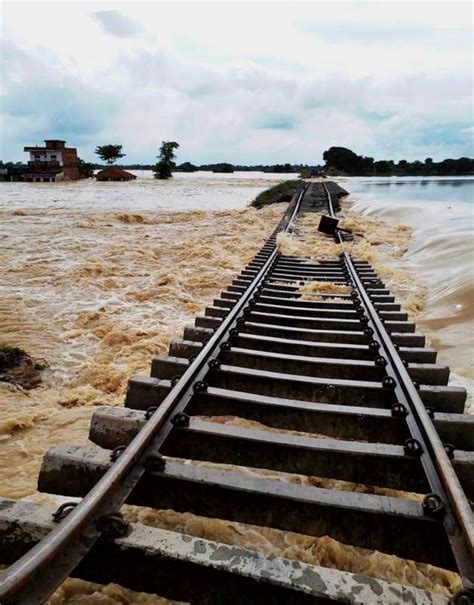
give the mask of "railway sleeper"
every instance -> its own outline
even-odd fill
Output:
[[[245,523],[315,536],[329,536],[346,544],[378,551],[449,569],[456,568],[442,522],[425,515],[420,502],[391,497],[291,484],[277,479],[257,477],[221,467],[208,467],[167,457],[164,472],[147,472],[132,491],[127,502],[136,505],[191,513],[201,516]],[[111,465],[109,451],[99,448],[59,445],[50,449],[44,457],[39,476],[38,487],[40,491],[82,498],[98,481]]]
[[[337,294],[333,294],[325,292],[301,292],[299,286],[289,285],[288,286],[277,283],[264,282],[262,292],[265,295],[283,298],[287,298],[310,302],[311,302],[311,298],[301,298],[304,297],[316,297],[333,301],[337,299],[338,301],[352,304],[352,301],[350,297],[346,295]]]
[[[345,282],[346,280],[343,272],[334,270],[319,270],[303,267],[296,269],[282,267],[276,264],[269,275],[273,279],[278,279],[278,275],[283,275],[296,280],[304,280],[308,279],[313,280],[317,280],[321,279],[325,281],[331,279],[339,281],[343,280]]]
[[[266,282],[264,282],[263,291],[264,293],[268,292],[272,295],[284,298],[290,298],[299,297],[300,300],[311,300],[301,297],[320,297],[332,300],[338,299],[338,300],[346,302],[352,302],[351,297],[345,294],[323,292],[301,292],[300,290],[301,284],[285,284],[270,282]],[[371,296],[372,301],[376,304],[381,303],[391,303],[395,302],[395,297],[391,295],[387,292],[387,293],[375,296]],[[231,285],[228,289],[236,287]]]
[[[316,301],[277,299],[276,300],[266,296],[258,296],[253,307],[257,310],[262,310],[271,313],[277,313],[288,312],[294,315],[306,315],[314,313],[321,317],[340,318],[356,318],[356,307],[348,304],[333,302]],[[213,300],[213,306],[226,308],[230,310],[234,304],[230,300],[223,298]]]
[[[251,309],[248,315],[250,321],[257,321],[261,323],[277,323],[280,325],[298,328],[323,329],[349,331],[361,331],[363,327],[359,319],[351,319],[327,318],[319,316],[314,317],[308,316],[298,316],[281,313],[270,313]],[[385,321],[386,328],[390,329],[394,332],[403,333],[415,333],[415,323],[406,321]]]
[[[247,605],[251,603],[284,603],[290,605],[325,605],[345,600],[349,602],[356,593],[358,603],[383,603],[410,602],[419,605],[447,605],[448,600],[438,594],[357,574],[311,565],[292,559],[267,555],[246,549],[150,526],[132,523],[128,535],[111,541],[99,540],[74,571],[73,576],[84,580],[103,584],[116,583],[132,590],[157,594],[165,598],[203,605],[214,603],[228,603],[232,605]],[[7,565],[19,558],[51,532],[55,525],[52,519],[53,509],[33,502],[0,499],[0,531],[5,538],[0,543],[0,562]],[[104,565],[104,561],[113,561],[113,565]],[[176,577],[180,581],[169,581]]]
[[[309,300],[296,298],[280,298],[271,296],[265,295],[257,295],[256,303],[269,306],[275,309],[290,308],[294,310],[295,314],[319,311],[330,314],[331,313],[345,313],[347,317],[353,317],[357,309],[352,303],[329,300]],[[238,301],[240,297],[234,293],[222,292],[219,298],[213,299],[213,306],[232,308]]]
[[[307,256],[299,256],[280,254],[279,259],[283,262],[298,262],[302,263],[311,262],[316,262],[322,266],[340,266],[340,260],[335,258],[334,259],[328,258],[315,261],[315,259],[311,257]],[[354,261],[356,266],[361,268],[370,267],[368,261],[358,259]]]
[[[292,301],[285,304],[275,304],[272,302],[268,302],[258,297],[253,306],[254,310],[272,314],[286,314],[294,316],[306,316],[325,317],[337,319],[352,319],[357,320],[357,310],[355,306],[351,308],[341,308],[338,303],[310,302],[309,304],[296,305]],[[406,314],[398,314],[392,319],[406,319]],[[301,301],[303,304],[307,301]]]
[[[326,342],[313,342],[287,338],[282,338],[259,335],[242,332],[238,334],[230,337],[230,341],[234,346],[255,350],[261,350],[276,353],[286,353],[316,357],[334,357],[341,359],[372,360],[375,354],[368,349],[367,345],[362,345]],[[169,354],[173,356],[190,358],[202,349],[202,342],[195,333],[184,330],[193,340],[177,339],[170,343]],[[399,353],[402,359],[416,363],[434,364],[436,360],[436,353],[433,349],[413,348],[400,348]]]
[[[281,306],[288,306],[312,309],[322,309],[349,310],[355,309],[354,303],[349,298],[339,298],[333,299],[326,293],[326,300],[318,300],[304,299],[298,294],[291,298],[274,295],[268,293],[264,290],[258,300],[262,303]]]
[[[358,331],[351,331],[340,329],[333,325],[329,329],[305,328],[297,327],[270,322],[271,315],[266,323],[259,322],[259,317],[252,321],[247,320],[238,328],[242,332],[250,332],[255,334],[259,334],[279,337],[289,335],[302,340],[350,343],[354,344],[369,343],[369,338],[360,327]],[[393,342],[398,346],[411,347],[423,347],[425,343],[425,335],[407,332],[401,333],[394,332],[391,336]],[[207,316],[199,316],[195,318],[195,326],[199,328],[206,328],[214,330],[221,324],[223,318]]]
[[[339,276],[344,276],[344,272],[341,266],[325,266],[318,263],[311,263],[307,262],[303,263],[293,263],[277,260],[274,266],[274,269],[282,272],[294,273],[321,274],[333,274]]]
[[[393,416],[390,409],[312,402],[261,395],[209,386],[206,392],[194,394],[186,408],[187,415],[216,416],[234,416],[258,422],[269,427],[286,430],[325,435],[336,438],[385,443],[402,444],[409,436],[406,422]],[[468,451],[474,451],[474,415],[433,412],[433,422],[443,442],[452,443],[455,448]],[[112,408],[126,414],[132,409],[141,413],[148,408],[146,399],[138,398],[128,402],[128,408]],[[155,405],[159,406],[160,402],[156,401]]]
[[[393,392],[382,387],[380,383],[334,379],[315,378],[228,366],[221,366],[220,370],[210,370],[206,378],[207,382],[211,386],[260,395],[265,395],[305,401],[343,405],[359,405],[365,407],[391,407],[395,401]],[[144,376],[134,376],[129,382],[125,402],[125,406],[142,409],[157,405],[163,400],[171,388],[171,381]],[[422,385],[418,391],[423,403],[435,412],[463,414],[467,391],[461,387],[451,386],[434,386]]]
[[[424,494],[430,490],[420,460],[406,454],[402,445],[373,443],[359,441],[294,435],[244,427],[232,426],[190,418],[188,426],[174,429],[164,443],[160,453],[168,456],[273,470],[287,473],[307,475]],[[128,444],[146,422],[144,413],[139,417],[130,415],[131,410],[120,410],[121,414],[116,412],[116,408],[101,408],[92,418],[89,439],[103,448],[109,449]],[[468,498],[474,498],[474,453],[456,449],[452,463]]]
[[[339,260],[323,259],[316,259],[311,257],[299,256],[287,256],[280,254],[278,258],[278,263],[293,266],[311,266],[324,268],[333,268],[340,269],[341,265]]]
[[[313,281],[333,283],[341,285],[346,285],[346,279],[342,274],[338,277],[333,276],[333,274],[316,275],[294,274],[274,270],[269,277],[273,281],[285,281],[293,283],[294,282],[311,282]]]
[[[321,341],[315,340],[304,340],[297,338],[292,338],[292,331],[282,331],[282,336],[278,337],[257,333],[252,333],[250,324],[248,324],[240,331],[238,336],[232,338],[232,342],[254,349],[259,349],[277,352],[291,352],[298,354],[321,356],[331,353],[339,358],[362,359],[373,359],[373,354],[365,344],[338,342],[338,338],[344,340],[344,332],[335,332],[334,339],[324,340],[325,335],[321,335]],[[412,346],[401,346],[398,350],[400,357],[409,362],[431,364],[436,363],[437,353],[434,349]],[[409,340],[411,335],[400,335],[404,339]],[[360,338],[359,342],[364,342],[364,338]],[[353,337],[353,333],[348,333]],[[394,339],[397,335],[392,335]]]
[[[283,301],[274,302],[266,297],[258,297],[253,308],[269,313],[287,313],[291,315],[309,315],[311,312],[320,317],[349,318],[347,319],[356,318],[357,308],[353,305],[335,302],[311,301],[301,300],[282,302]],[[390,321],[408,321],[408,315],[406,312],[391,310],[380,309],[378,313],[381,318]]]
[[[347,313],[331,312],[315,309],[314,315],[310,315],[311,310],[304,309],[303,311],[296,309],[296,315],[290,307],[283,307],[262,305],[257,302],[249,309],[248,316],[251,320],[255,318],[262,322],[268,323],[272,323],[276,321],[281,325],[287,325],[292,327],[313,328],[320,329],[325,327],[342,330],[352,330],[362,329],[362,324],[355,314],[348,318],[346,317]],[[405,321],[383,320],[387,328],[399,332],[407,332],[411,333],[415,331],[415,325],[413,322]],[[205,317],[217,317],[222,319],[228,315],[231,307],[206,307],[205,312]]]
[[[300,354],[291,354],[291,349],[284,353],[249,349],[237,346],[233,346],[230,350],[221,352],[219,356],[221,362],[229,365],[318,377],[352,379],[361,379],[380,382],[385,375],[385,369],[381,366],[376,365],[373,360],[356,360],[333,357],[313,357]],[[412,379],[427,385],[447,385],[449,377],[449,368],[440,364],[419,364],[413,363],[408,367],[408,372]],[[181,375],[189,366],[189,359],[185,356],[154,356],[152,360],[151,376],[158,378],[172,378],[177,375]]]
[[[259,297],[259,302],[275,305],[298,307],[304,307],[310,309],[315,309],[319,308],[323,309],[350,310],[357,310],[351,298],[325,293],[324,296],[327,300],[322,300],[307,298],[302,298],[302,296],[315,295],[314,293],[301,293],[295,292],[293,296],[281,296],[280,292],[276,293],[265,291]],[[399,312],[401,308],[400,304],[390,303],[378,303],[374,306],[382,311],[392,311]],[[227,298],[228,293],[222,293],[221,298]]]
[[[325,268],[330,268],[341,269],[341,261],[337,258],[322,258],[318,259],[314,257],[302,256],[287,256],[280,254],[277,261],[279,264],[283,264],[291,266],[304,266],[302,267],[311,266]],[[360,266],[360,270],[369,270],[373,271],[373,268],[369,265]]]

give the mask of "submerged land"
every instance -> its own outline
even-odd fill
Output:
[[[210,172],[220,174],[231,174],[235,172],[260,172],[266,174],[292,174],[299,175],[303,178],[309,178],[323,174],[334,176],[458,176],[474,174],[474,158],[463,157],[455,159],[451,158],[435,161],[431,158],[415,161],[386,159],[377,160],[372,157],[358,154],[348,148],[332,146],[323,153],[323,163],[318,164],[298,163],[259,164],[247,165],[225,161],[202,164],[198,164],[187,161],[178,164],[173,161],[169,168],[175,173]],[[8,175],[7,180],[21,180],[22,174],[28,168],[20,161],[0,161],[0,181]],[[79,158],[78,169],[82,178],[91,178],[95,171],[110,167],[110,165],[96,162],[86,162]],[[127,163],[122,161],[115,167],[127,170],[155,170],[155,163]],[[125,157],[127,154],[119,154],[116,158]]]
[[[34,202],[2,210],[4,237],[1,252],[6,269],[0,306],[0,328],[7,343],[48,364],[41,372],[42,382],[31,389],[11,381],[0,382],[0,495],[52,503],[58,499],[36,491],[36,480],[43,454],[50,446],[62,442],[87,443],[90,418],[95,405],[122,405],[128,378],[135,373],[148,373],[151,355],[165,352],[169,342],[209,304],[262,245],[284,212],[292,188],[303,186],[297,180],[290,185],[277,185],[273,194],[263,192],[257,207],[216,211],[115,210],[81,211],[64,203],[38,210]],[[448,594],[460,583],[455,573],[344,545],[332,539],[311,537],[241,524],[202,518],[190,514],[127,507],[128,519],[312,563],[380,577]],[[413,230],[409,227],[366,218],[351,210],[349,201],[343,202],[343,226],[365,234],[351,248],[352,253],[371,262],[413,318],[423,319],[428,297],[426,285],[399,264],[411,246]],[[69,579],[49,603],[166,603],[154,595],[140,595],[115,586],[103,587]],[[318,236],[315,216],[304,220],[302,241],[288,235],[279,237],[278,245],[285,254],[337,254],[342,250]],[[270,473],[285,481],[321,486],[328,482],[319,478]],[[378,493],[375,487],[332,482],[332,488]],[[212,417],[209,421],[240,425],[245,421],[236,417]],[[401,497],[420,498],[418,494],[401,494]],[[265,200],[277,200],[281,203],[265,205]],[[452,369],[462,371],[462,363]]]

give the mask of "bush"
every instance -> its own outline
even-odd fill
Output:
[[[20,348],[4,344],[0,344],[0,372],[14,367],[18,365],[22,359],[27,358],[27,353]]]
[[[7,382],[28,390],[37,387],[41,382],[41,373],[49,366],[45,360],[35,360],[23,350],[17,347],[4,344],[0,344],[0,382]]]
[[[304,182],[296,180],[288,180],[290,181],[285,181],[266,190],[261,193],[251,202],[251,206],[261,209],[264,206],[276,203],[285,202],[289,202],[294,194],[299,192],[304,188],[305,184]]]

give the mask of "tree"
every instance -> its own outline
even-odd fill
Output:
[[[381,160],[374,162],[374,166],[375,174],[378,175],[388,175],[393,173],[393,161]]]
[[[434,166],[433,159],[429,157],[425,159],[423,170],[424,174],[430,175],[432,173]]]
[[[212,170],[215,173],[232,173],[234,172],[234,168],[232,164],[225,162],[224,162],[213,165]]]
[[[373,174],[374,170],[374,158],[356,155],[353,151],[343,147],[332,147],[324,152],[323,157],[326,163],[325,168],[327,169],[331,168],[337,171],[352,175],[356,175]]]
[[[333,168],[339,171],[350,173],[354,173],[357,163],[357,155],[352,151],[343,147],[331,147],[323,153],[323,158],[326,168]]]
[[[196,166],[190,162],[185,162],[183,163],[177,167],[181,172],[195,172],[198,170],[197,166]]]
[[[399,161],[397,165],[397,172],[401,174],[403,174],[407,173],[408,163],[408,161],[403,159]]]
[[[467,157],[462,157],[457,160],[456,159],[457,165],[457,167],[456,174],[460,175],[465,174],[472,174],[472,173],[474,169],[474,160]]]
[[[162,141],[160,149],[160,155],[157,157],[159,161],[154,168],[155,178],[160,179],[167,179],[172,177],[172,171],[176,165],[174,161],[175,157],[174,149],[180,148],[178,142],[168,141]]]
[[[94,152],[96,154],[104,161],[111,165],[115,163],[117,159],[124,157],[127,155],[122,153],[122,145],[117,145],[109,144],[107,145],[97,146]]]
[[[415,160],[415,161],[410,163],[409,166],[409,173],[413,175],[422,175],[425,167],[423,163],[419,160]]]
[[[78,167],[79,173],[82,178],[89,178],[93,177],[94,171],[94,165],[95,164],[86,162],[80,158],[78,158]]]

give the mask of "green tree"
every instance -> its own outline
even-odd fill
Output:
[[[190,162],[185,162],[180,165],[177,168],[181,170],[181,172],[195,172],[198,170],[197,166],[196,166]]]
[[[350,175],[372,175],[374,171],[374,158],[356,155],[353,151],[343,147],[331,147],[323,153],[323,158],[325,161],[325,169],[331,169]]]
[[[432,173],[434,166],[433,159],[428,157],[428,158],[425,159],[424,173],[429,175],[430,174]]]
[[[124,157],[127,155],[122,153],[122,145],[117,145],[109,144],[107,145],[97,146],[94,152],[96,154],[104,161],[108,164],[111,165],[115,163],[117,159]]]
[[[355,172],[357,165],[357,160],[358,156],[352,151],[343,147],[331,147],[323,153],[323,159],[325,162],[326,169],[330,168],[347,173],[351,173]]]
[[[409,165],[408,161],[403,159],[401,161],[400,159],[397,165],[397,172],[400,174],[407,174],[408,165]]]
[[[387,175],[392,174],[393,170],[393,162],[391,161],[384,160],[374,161],[374,166],[375,174],[378,175]]]
[[[179,148],[179,143],[172,141],[163,141],[160,148],[160,155],[156,157],[160,160],[157,163],[154,168],[155,178],[160,179],[167,179],[172,177],[172,171],[176,165],[174,161],[175,157],[175,149]]]
[[[466,157],[462,157],[457,160],[455,160],[457,163],[457,167],[456,174],[472,174],[474,170],[474,160]]]
[[[225,162],[224,162],[213,165],[212,170],[215,173],[232,173],[234,172],[234,168],[232,164]]]
[[[80,158],[78,158],[78,166],[79,174],[80,174],[82,178],[89,178],[93,177],[94,171],[94,165],[95,164],[86,162]]]

